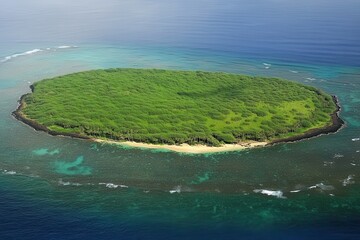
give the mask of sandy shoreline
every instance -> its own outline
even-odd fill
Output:
[[[245,143],[233,144],[225,144],[221,146],[217,147],[208,146],[204,145],[194,145],[184,144],[178,145],[156,144],[138,143],[140,142],[123,141],[125,142],[118,141],[98,139],[92,139],[93,141],[101,143],[114,144],[139,148],[160,149],[164,149],[176,152],[185,153],[197,154],[212,153],[220,152],[237,151],[252,148],[258,147],[262,147],[268,144],[268,142],[259,142],[251,141]]]

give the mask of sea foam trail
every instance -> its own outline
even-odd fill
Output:
[[[63,46],[58,46],[54,48],[52,48],[38,49],[38,48],[30,50],[25,52],[12,54],[12,55],[7,56],[0,60],[0,63],[3,63],[11,60],[18,57],[30,55],[35,54],[40,52],[49,51],[55,51],[58,49],[62,49],[77,48],[77,46],[65,45],[61,45]]]
[[[16,171],[8,170],[4,169],[3,171],[2,169],[2,173],[8,175],[14,175],[18,173]]]
[[[99,183],[99,185],[105,185],[105,187],[112,189],[119,188],[117,187],[124,188],[128,188],[128,186],[126,185],[121,185],[121,184],[119,185],[111,183]]]
[[[308,189],[313,189],[317,188],[324,191],[330,191],[336,189],[331,185],[326,185],[323,183],[318,183],[318,184],[308,187]]]
[[[59,46],[56,48],[61,49],[73,48],[77,48],[77,46],[72,46],[62,45],[64,46]]]
[[[80,186],[83,185],[79,183],[75,183],[66,181],[66,182],[61,179],[58,181],[59,186],[60,185],[65,186]]]
[[[265,69],[269,69],[271,66],[271,64],[267,63],[263,63],[263,64],[265,68]]]
[[[169,193],[173,194],[174,193],[181,193],[181,186],[176,186],[175,188],[169,191]]]
[[[256,193],[259,193],[264,194],[270,196],[274,196],[278,198],[285,198],[287,197],[283,196],[283,192],[279,190],[274,191],[272,190],[260,189],[259,189],[252,190]]]
[[[349,175],[346,179],[342,180],[342,183],[344,187],[351,184],[353,184],[356,182],[353,180],[354,176],[355,175]]]
[[[30,55],[40,52],[45,51],[41,49],[32,49],[34,50],[25,51],[27,52],[18,53],[11,55],[7,56],[0,61],[1,62],[3,63],[4,62],[10,61],[11,59],[16,58],[22,56]]]

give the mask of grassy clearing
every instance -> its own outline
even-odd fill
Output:
[[[223,73],[140,69],[108,69],[82,72],[48,79],[35,83],[33,92],[24,98],[25,103],[22,113],[28,118],[34,120],[52,130],[62,133],[76,133],[88,136],[118,140],[127,140],[151,143],[179,144],[184,143],[194,144],[198,143],[217,146],[223,143],[234,143],[239,141],[254,140],[259,141],[277,139],[302,133],[310,129],[321,127],[331,124],[330,115],[336,108],[331,96],[315,88],[276,78],[255,77]]]

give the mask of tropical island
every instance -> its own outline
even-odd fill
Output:
[[[45,131],[53,135],[62,135],[104,142],[126,144],[139,147],[166,148],[176,151],[193,152],[205,152],[226,151],[265,145],[277,142],[298,140],[330,132],[336,132],[344,123],[338,116],[339,107],[336,98],[318,89],[291,81],[275,78],[258,77],[216,72],[163,70],[155,69],[125,69],[124,68],[86,71],[47,79],[34,83],[31,87],[32,92],[22,96],[17,110],[13,113],[16,118],[38,130]]]

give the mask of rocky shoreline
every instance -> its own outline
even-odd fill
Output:
[[[332,121],[332,125],[320,128],[312,129],[300,135],[290,137],[282,139],[275,140],[270,142],[269,144],[283,143],[290,142],[295,142],[327,134],[334,133],[335,133],[341,129],[345,124],[345,122],[341,119],[339,115],[341,110],[341,106],[339,105],[339,101],[336,95],[333,95],[332,98],[337,107],[337,108],[331,115]]]
[[[91,139],[90,137],[79,134],[73,133],[60,133],[49,129],[45,126],[40,124],[33,120],[26,118],[22,112],[21,112],[24,107],[24,98],[30,94],[31,93],[27,93],[27,94],[22,95],[20,99],[19,100],[19,105],[18,107],[12,114],[16,119],[28,125],[36,130],[41,131],[43,131],[51,135],[56,136],[67,136],[75,138],[86,139]],[[33,86],[31,85],[30,87],[33,92]]]

